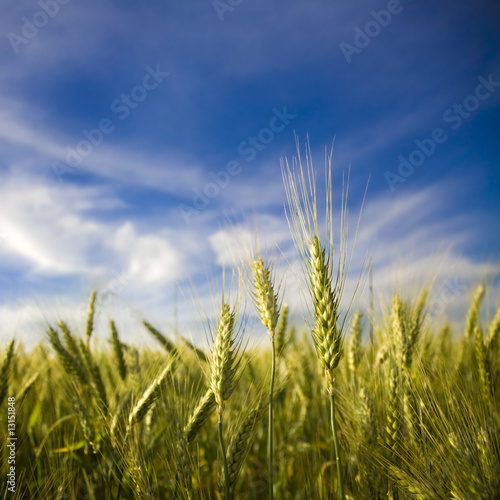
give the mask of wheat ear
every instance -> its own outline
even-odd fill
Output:
[[[5,353],[0,370],[0,406],[3,402],[3,401],[7,394],[8,390],[10,374],[10,369],[14,355],[14,350],[15,342],[13,339],[9,344]]]
[[[350,335],[347,344],[347,356],[348,366],[351,372],[352,377],[356,382],[356,371],[361,358],[361,343],[362,331],[361,322],[363,317],[360,311],[356,311],[351,324]]]
[[[280,357],[284,355],[284,350],[286,347],[289,339],[287,333],[288,321],[288,317],[289,309],[287,304],[283,304],[283,306],[281,310],[280,321],[276,331],[275,339],[277,356]]]
[[[483,285],[479,285],[476,290],[474,294],[472,302],[468,312],[466,320],[465,337],[467,339],[473,339],[475,331],[474,329],[478,322],[480,314],[480,308],[481,302],[485,292],[485,289]]]
[[[203,350],[202,350],[196,346],[186,338],[182,336],[180,338],[183,343],[196,355],[198,359],[204,362],[209,362],[209,359]]]
[[[400,385],[399,370],[397,366],[393,366],[390,370],[389,379],[389,392],[388,411],[386,417],[386,432],[387,444],[393,461],[397,457],[400,438],[401,426],[400,393]]]
[[[211,379],[210,384],[216,400],[218,413],[220,414],[224,411],[225,402],[230,396],[234,389],[235,376],[236,370],[236,356],[233,348],[236,316],[235,311],[231,309],[228,304],[223,304],[221,309],[212,351],[211,368]]]
[[[114,321],[110,319],[111,340],[115,361],[121,379],[124,380],[127,376],[127,367],[125,361],[123,350],[123,346],[120,340]]]
[[[500,337],[500,306],[496,312],[495,316],[491,322],[488,331],[485,341],[486,347],[489,352],[495,352],[496,348],[499,343]]]
[[[306,143],[306,169],[303,168],[299,144],[297,139],[298,173],[292,172],[288,163],[282,164],[282,169],[289,210],[287,215],[290,228],[308,280],[308,288],[312,298],[314,321],[311,332],[318,357],[325,373],[331,404],[331,420],[336,459],[337,479],[340,499],[345,499],[343,484],[340,450],[336,427],[335,412],[335,371],[342,354],[343,332],[348,311],[358,290],[360,282],[359,280],[346,314],[340,319],[340,303],[343,295],[353,253],[354,243],[349,256],[347,250],[347,205],[348,189],[343,190],[340,220],[340,248],[335,279],[333,273],[333,195],[331,166],[333,146],[327,159],[325,173],[326,200],[324,225],[325,229],[324,248],[319,237],[321,222],[318,218],[318,208],[315,173],[312,163],[311,147]]]
[[[87,346],[90,342],[91,336],[93,332],[94,327],[95,309],[95,304],[97,295],[96,291],[92,291],[90,297],[87,311],[87,315],[85,331],[87,342]]]
[[[173,355],[177,354],[177,349],[173,343],[169,340],[161,333],[149,323],[147,321],[143,321],[143,324],[149,332],[165,349],[169,353]]]
[[[485,402],[492,407],[493,405],[491,379],[491,375],[488,363],[482,330],[476,326],[474,329],[475,345],[475,354],[476,356],[481,386],[481,391]]]
[[[209,417],[216,405],[215,395],[210,387],[200,399],[197,405],[184,428],[184,432],[186,436],[188,443],[192,442],[198,434],[200,430]]]
[[[68,326],[65,322],[61,320],[58,325],[60,330],[62,331],[64,340],[68,351],[79,363],[83,364],[84,361],[77,341],[75,337],[71,332]]]
[[[234,494],[234,490],[244,462],[249,450],[256,424],[263,418],[267,410],[268,402],[266,399],[262,399],[256,408],[252,409],[247,415],[245,419],[240,424],[237,431],[232,438],[227,450],[230,488],[230,498],[224,500],[231,500]]]
[[[171,374],[175,359],[165,367],[161,373],[151,384],[146,390],[141,398],[133,408],[129,415],[127,432],[129,432],[133,425],[140,422],[145,416],[149,410],[153,405],[160,395],[167,378]]]
[[[270,268],[265,265],[263,260],[260,256],[253,264],[254,291],[254,298],[261,321],[266,328],[270,337],[272,348],[271,376],[269,394],[269,411],[268,434],[268,452],[269,474],[269,499],[273,499],[273,437],[273,408],[274,388],[276,365],[276,350],[275,337],[276,327],[278,322],[280,310],[278,295],[275,291]]]
[[[234,389],[237,366],[236,355],[234,347],[234,338],[236,318],[236,314],[227,303],[223,303],[220,312],[212,352],[210,385],[216,401],[217,406],[219,439],[224,469],[224,476],[225,494],[226,498],[230,498],[230,490],[229,473],[226,453],[223,436],[223,413],[225,406],[225,402],[230,396]]]
[[[84,386],[89,384],[89,376],[83,363],[78,359],[71,355],[63,345],[56,330],[49,326],[48,333],[49,341],[57,355],[58,358],[65,370],[69,375],[74,375],[79,381]]]
[[[91,384],[98,399],[104,406],[106,408],[108,407],[106,390],[104,384],[99,366],[94,359],[89,347],[89,345],[84,343],[81,339],[79,339],[80,349],[83,355],[84,363],[86,367],[87,371],[90,375]]]

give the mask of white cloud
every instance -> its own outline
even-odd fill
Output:
[[[105,224],[100,223],[88,216],[89,209],[116,208],[123,204],[103,190],[92,188],[79,188],[48,183],[40,178],[31,176],[9,177],[2,175],[0,190],[0,223],[1,231],[4,235],[3,253],[14,261],[28,263],[33,271],[52,274],[65,273],[83,273],[89,262],[89,249],[103,239],[107,231]]]
[[[47,284],[55,277],[74,273],[86,278],[90,287],[97,286],[102,294],[103,317],[130,316],[130,324],[137,325],[142,314],[171,324],[173,290],[177,280],[183,283],[180,295],[179,314],[182,328],[193,322],[188,280],[190,276],[203,304],[211,304],[213,290],[201,276],[204,272],[213,276],[216,265],[239,261],[242,249],[249,249],[256,243],[252,220],[217,229],[208,209],[202,222],[180,227],[152,227],[147,219],[122,220],[119,210],[125,204],[106,189],[65,186],[26,176],[3,180],[0,189],[0,230],[7,235],[2,248],[3,264],[16,268],[20,279],[28,283],[37,274],[42,273]],[[374,259],[374,287],[377,305],[380,298],[385,305],[391,293],[402,290],[414,295],[435,278],[436,284],[430,303],[439,309],[453,311],[463,316],[473,289],[479,281],[491,283],[492,304],[499,287],[493,280],[500,274],[500,262],[475,262],[461,253],[462,243],[475,237],[476,228],[467,219],[446,215],[447,199],[445,186],[437,185],[423,190],[386,197],[380,196],[366,202],[345,295],[347,302],[356,284],[367,251]],[[284,259],[276,249],[279,276],[287,275],[283,285],[286,300],[297,313],[303,309],[303,290],[296,279],[301,273],[284,215],[263,214],[257,218],[261,248],[272,257],[276,242],[285,253]],[[7,323],[28,335],[40,330],[44,316],[76,314],[75,322],[79,325],[86,306],[86,291],[81,289],[81,297],[46,292],[42,300],[33,293],[17,306],[5,303],[1,311]],[[368,289],[366,286],[358,305],[367,308]],[[450,303],[448,290],[451,285],[458,289]]]
[[[173,281],[183,276],[185,262],[182,253],[165,237],[158,235],[150,235],[138,236],[132,223],[128,222],[116,230],[114,241],[114,246],[119,254],[123,255],[126,271],[131,277],[147,286],[152,285],[160,286]],[[173,240],[173,234],[170,239]]]

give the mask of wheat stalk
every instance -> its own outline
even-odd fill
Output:
[[[314,321],[311,332],[318,357],[324,371],[331,403],[331,419],[337,469],[337,479],[340,497],[344,499],[340,452],[336,428],[334,387],[335,383],[335,370],[341,358],[344,330],[347,314],[359,287],[359,280],[346,314],[341,318],[340,305],[344,291],[347,275],[352,257],[352,248],[349,258],[347,252],[347,206],[348,188],[343,191],[341,206],[340,227],[340,248],[336,273],[333,269],[334,264],[332,182],[331,167],[332,149],[326,162],[325,177],[326,200],[324,225],[325,229],[324,246],[320,238],[315,172],[313,167],[310,146],[306,143],[306,169],[302,164],[299,144],[297,139],[297,152],[298,174],[293,173],[287,161],[282,166],[282,170],[289,209],[287,217],[294,241],[304,269],[311,298]]]
[[[400,379],[398,366],[394,366],[390,369],[389,378],[389,387],[388,410],[386,414],[386,424],[385,428],[386,434],[386,443],[388,447],[391,462],[397,462],[399,451],[401,431],[401,420],[400,397]],[[393,496],[396,500],[398,497],[398,490],[396,486],[393,491]]]
[[[280,308],[278,296],[275,289],[270,268],[266,266],[262,258],[258,257],[253,263],[254,293],[254,298],[261,321],[266,328],[270,337],[272,347],[271,374],[269,393],[269,411],[268,434],[268,451],[269,473],[269,496],[271,500],[273,499],[273,457],[274,453],[273,448],[274,444],[273,427],[273,406],[274,388],[276,365],[276,353],[275,334],[280,312]]]
[[[223,301],[219,316],[215,336],[213,340],[212,357],[210,367],[211,371],[210,384],[217,405],[219,440],[223,462],[225,492],[226,498],[230,498],[230,490],[229,473],[226,453],[223,436],[223,413],[225,406],[225,402],[233,392],[235,384],[235,379],[238,363],[236,357],[236,353],[239,343],[235,343],[236,311]]]

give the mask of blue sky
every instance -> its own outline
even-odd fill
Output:
[[[283,210],[285,199],[279,159],[295,155],[295,134],[303,146],[308,135],[317,171],[323,167],[325,150],[334,141],[333,169],[336,195],[339,200],[343,173],[351,167],[349,204],[354,224],[367,183],[370,179],[353,262],[353,283],[366,255],[374,257],[374,285],[380,297],[400,286],[417,288],[437,275],[433,302],[442,307],[442,290],[453,289],[445,307],[461,310],[479,281],[491,284],[490,303],[498,302],[500,191],[499,155],[500,107],[500,7],[497,2],[378,0],[342,3],[324,0],[177,2],[43,0],[27,1],[5,0],[0,8],[0,110],[0,294],[3,337],[15,331],[36,338],[43,320],[66,314],[80,322],[89,289],[101,290],[103,317],[116,314],[124,325],[146,316],[167,329],[171,328],[174,290],[179,286],[179,316],[183,325],[191,322],[190,289],[195,286],[201,298],[209,295],[209,282],[220,274],[222,263],[235,255],[238,242],[251,240],[256,213],[263,242],[278,243],[293,268],[293,249]],[[287,288],[287,301],[301,305],[294,283]]]

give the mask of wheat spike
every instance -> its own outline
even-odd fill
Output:
[[[146,390],[131,412],[128,419],[128,432],[132,427],[133,425],[141,421],[160,395],[163,386],[173,367],[174,361],[171,361],[164,369],[161,373]]]
[[[91,423],[91,419],[90,415],[86,406],[79,401],[75,399],[73,402],[73,406],[76,412],[78,417],[78,421],[83,434],[84,438],[91,447],[95,452],[95,434],[94,429]]]
[[[89,348],[80,338],[79,343],[81,353],[82,352],[84,361],[87,371],[90,375],[90,380],[95,393],[99,400],[100,400],[106,409],[108,405],[107,400],[107,396],[101,373],[98,365],[95,361]]]
[[[391,333],[396,359],[400,368],[407,367],[409,362],[409,346],[406,320],[406,309],[405,305],[401,300],[398,294],[393,295],[391,313]]]
[[[176,475],[176,495],[180,489],[187,500],[192,499],[192,473],[191,460],[188,448],[188,441],[185,434],[180,427],[176,426],[176,439],[177,437],[176,446],[177,470]]]
[[[68,374],[77,376],[76,377],[82,385],[89,385],[89,376],[87,371],[82,363],[71,355],[63,345],[57,332],[52,327],[48,327],[48,333],[49,341],[56,353],[60,362]]]
[[[276,352],[278,356],[283,356],[284,352],[289,340],[287,337],[288,317],[289,309],[287,304],[283,304],[280,321],[277,328],[276,333],[275,340],[276,348]]]
[[[389,398],[388,409],[386,417],[386,431],[387,443],[393,460],[397,455],[399,445],[401,426],[400,412],[399,385],[400,382],[398,368],[394,367],[390,370],[389,385]]]
[[[234,342],[233,336],[235,329],[235,310],[232,311],[229,305],[224,303],[221,309],[212,351],[211,370],[211,379],[210,383],[218,408],[219,413],[223,411],[224,407],[224,403],[230,396],[234,388],[236,368],[235,352],[233,348]]]
[[[82,364],[83,362],[82,354],[79,347],[75,337],[71,332],[68,326],[65,322],[61,320],[58,325],[63,334],[64,342],[65,340],[67,350],[78,362]]]
[[[184,428],[184,432],[189,443],[192,442],[198,434],[201,428],[209,417],[216,405],[215,395],[210,387],[202,397],[201,397],[199,402],[189,419],[188,422]]]
[[[127,368],[124,357],[123,348],[122,344],[119,338],[114,321],[110,319],[111,338],[111,342],[113,350],[116,365],[121,379],[124,380],[127,376]]]
[[[24,384],[20,390],[17,396],[17,399],[20,400],[24,399],[31,390],[35,384],[38,380],[41,374],[41,372],[37,372],[28,379]],[[1,397],[0,399],[0,405],[1,403]]]
[[[423,331],[423,326],[426,313],[426,303],[429,291],[428,289],[424,289],[420,294],[413,308],[412,313],[410,318],[408,318],[410,324],[408,330],[408,344],[407,365],[409,369],[412,363],[415,350]]]
[[[480,304],[485,292],[485,289],[483,285],[479,285],[476,290],[474,294],[472,302],[467,315],[466,322],[465,335],[464,333],[466,339],[473,339],[474,335],[474,328],[477,324],[479,319],[480,311]]]
[[[264,263],[263,259],[260,257],[252,264],[255,292],[254,297],[259,315],[262,322],[271,337],[271,341],[274,341],[275,332],[278,321],[280,310],[277,293],[275,292],[270,269]]]
[[[491,375],[487,361],[485,345],[484,346],[483,333],[477,326],[474,327],[475,347],[475,351],[478,367],[481,386],[481,391],[485,402],[491,406],[493,403],[492,396]]]
[[[361,357],[361,343],[362,329],[361,327],[362,315],[360,311],[356,311],[352,321],[350,335],[348,340],[347,353],[347,358],[349,369],[354,376]]]
[[[500,336],[500,306],[496,312],[494,319],[491,321],[485,341],[487,350],[490,352],[494,352],[499,344]]]
[[[200,349],[191,342],[186,338],[182,336],[181,337],[181,341],[196,355],[198,359],[204,362],[209,362],[209,358],[206,355],[204,351]]]
[[[340,360],[342,352],[342,332],[336,327],[339,316],[339,297],[334,293],[331,274],[327,263],[325,251],[322,247],[319,239],[316,235],[311,246],[310,258],[311,274],[310,278],[315,315],[315,321],[312,335],[319,359],[324,369],[328,384],[328,390],[333,393],[334,385],[334,371]]]
[[[6,396],[8,391],[10,374],[12,361],[14,357],[14,350],[15,342],[13,339],[9,344],[5,353],[0,370],[0,405],[2,404],[4,399]]]
[[[230,493],[232,498],[234,494],[234,490],[245,459],[248,453],[256,424],[263,418],[267,411],[268,403],[267,399],[262,399],[257,407],[251,410],[239,426],[237,431],[232,438],[227,450],[230,485]],[[222,487],[221,485],[221,491],[224,491]]]
[[[96,291],[92,291],[90,297],[87,312],[87,317],[86,322],[85,333],[87,341],[87,344],[89,344],[94,327],[95,308],[95,304],[97,295]]]
[[[143,324],[154,338],[164,347],[167,352],[173,355],[176,355],[178,351],[174,344],[149,323],[147,321],[143,321]]]

